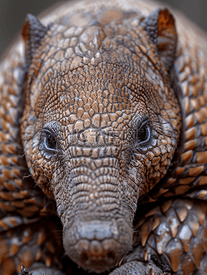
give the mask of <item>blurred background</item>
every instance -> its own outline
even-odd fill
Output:
[[[35,15],[39,14],[43,10],[55,3],[60,2],[56,0],[0,0],[0,56],[5,48],[6,49],[10,42],[17,32],[17,31],[21,29],[24,20],[27,13],[31,13]],[[207,31],[207,0],[162,0],[162,2],[170,4],[173,7],[182,11],[190,18]]]

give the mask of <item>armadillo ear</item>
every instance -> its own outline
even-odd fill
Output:
[[[35,16],[31,14],[27,14],[24,25],[23,26],[22,32],[22,36],[24,40],[25,45],[25,49],[26,65],[28,66],[31,64],[33,56],[35,50],[39,45],[41,40],[46,33],[48,29],[44,26],[41,23]]]
[[[150,36],[151,40],[154,42],[157,47],[157,50],[159,54],[162,61],[167,69],[168,70],[170,70],[173,64],[176,54],[177,38],[177,34],[175,25],[175,21],[173,16],[169,11],[168,9],[158,9],[142,21],[142,25],[147,31]]]

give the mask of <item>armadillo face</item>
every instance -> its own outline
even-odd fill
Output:
[[[157,54],[155,45],[149,41],[148,35],[136,17],[122,20],[122,27],[114,22],[108,23],[104,26],[93,24],[83,28],[70,27],[54,23],[35,51],[28,73],[27,88],[27,96],[22,127],[22,135],[28,166],[36,182],[46,194],[55,198],[57,205],[57,211],[63,225],[63,244],[66,252],[73,260],[86,269],[101,272],[115,266],[130,249],[132,242],[132,223],[137,206],[138,198],[150,190],[165,174],[171,162],[176,147],[180,129],[180,109],[176,98],[170,86],[167,72]]]

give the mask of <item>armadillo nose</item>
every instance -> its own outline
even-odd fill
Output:
[[[64,237],[63,241],[66,252],[76,263],[85,269],[96,272],[100,273],[110,269],[116,265],[124,256],[129,250],[132,242],[132,231],[128,224],[124,220],[120,220],[117,222],[105,221],[86,221],[76,222],[69,228],[64,231]]]
[[[81,263],[86,263],[89,267],[91,264],[95,265],[98,263],[100,264],[101,262],[106,265],[106,264],[112,266],[116,264],[116,258],[115,254],[113,250],[114,249],[114,245],[112,240],[105,241],[104,243],[99,241],[94,240],[90,242],[88,242],[89,249],[87,250],[83,249],[80,255],[80,259]],[[80,240],[79,246],[80,248],[80,250],[82,245]],[[108,245],[107,243],[108,241]]]

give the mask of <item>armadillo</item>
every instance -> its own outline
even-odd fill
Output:
[[[20,272],[22,263],[34,274],[86,274],[91,272],[109,274],[207,274],[207,119],[207,82],[206,71],[207,41],[206,34],[182,15],[153,1],[135,0],[88,0],[71,2],[65,1],[38,19],[31,14],[27,15],[21,35],[2,58],[0,68],[0,274],[8,275]]]

